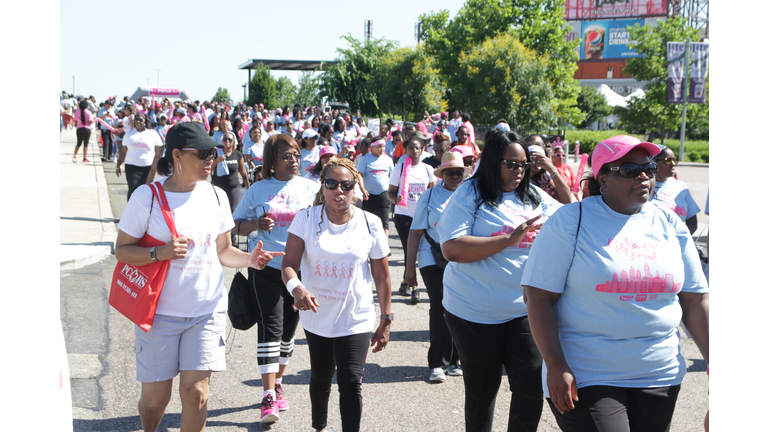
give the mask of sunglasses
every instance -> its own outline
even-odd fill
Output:
[[[676,158],[663,158],[665,159],[656,160],[656,162],[663,163],[669,165],[677,165],[679,162],[680,161]]]
[[[342,191],[351,191],[355,186],[355,182],[352,180],[347,180],[340,182],[336,180],[332,179],[325,179],[323,185],[328,190],[335,190],[340,184]]]
[[[463,177],[464,173],[464,169],[455,169],[451,170],[444,170],[442,173],[443,178],[458,177]]]
[[[191,151],[195,151],[196,156],[201,160],[206,160],[210,158],[214,158],[216,154],[216,149],[214,148],[206,150],[201,150],[190,148],[183,148],[180,150]]]
[[[502,160],[502,162],[506,165],[509,170],[514,171],[521,168],[524,170],[528,170],[530,168],[531,164],[530,162],[526,162],[521,164],[515,161]]]
[[[229,138],[222,138],[222,141],[233,142],[234,140],[235,139]]]
[[[295,159],[295,160],[300,161],[301,160],[301,156],[300,154],[292,153],[287,153],[289,154],[285,154],[281,159],[283,159],[285,161],[290,163],[291,162]]]
[[[434,150],[437,151],[441,151],[445,152],[450,150],[452,148],[450,147],[435,147]]]
[[[650,178],[654,178],[657,170],[657,166],[656,163],[652,162],[642,165],[642,166],[635,163],[631,163],[627,162],[629,163],[624,163],[617,167],[612,167],[608,170],[613,171],[617,171],[622,176],[628,178],[634,178],[638,176],[642,171]]]

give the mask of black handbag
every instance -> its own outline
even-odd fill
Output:
[[[425,229],[424,235],[428,243],[429,243],[431,252],[438,268],[442,269],[444,270],[447,265],[449,261],[443,256],[440,244],[430,237]],[[427,205],[428,206],[431,199],[432,190],[430,190]]]
[[[254,326],[261,318],[257,304],[255,290],[246,276],[238,270],[234,277],[228,293],[228,315],[233,328],[240,330],[247,330]],[[237,247],[239,250],[239,241]]]

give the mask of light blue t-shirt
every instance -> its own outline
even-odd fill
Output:
[[[448,201],[453,193],[439,183],[434,187],[425,192],[418,201],[410,230],[419,229],[423,229],[434,241],[439,243],[439,235],[437,231],[438,222],[443,212]],[[423,235],[419,244],[417,259],[419,268],[422,268],[436,264],[430,248],[430,244]]]
[[[372,153],[368,153],[362,157],[358,163],[357,168],[362,177],[365,188],[369,194],[378,195],[388,190],[389,186],[389,178],[394,168],[392,159],[384,153],[377,159]]]
[[[481,324],[500,324],[528,314],[523,299],[523,289],[519,282],[535,235],[530,231],[521,242],[480,261],[468,263],[450,262],[446,267],[444,275],[444,295],[443,304],[446,310],[462,319]],[[524,205],[513,191],[504,193],[498,207],[490,207],[481,200],[476,188],[477,179],[470,179],[459,186],[447,203],[438,225],[441,243],[467,235],[479,237],[491,237],[511,233],[522,223],[538,215],[544,215],[535,223],[544,223],[561,205],[538,187],[531,185],[531,189],[540,195],[541,203],[535,209],[530,203]]]
[[[576,237],[579,215],[579,202],[566,205],[553,216],[541,230],[534,243],[523,273],[522,284],[561,294],[554,306],[562,349],[579,387],[599,385],[639,388],[648,388],[680,384],[686,371],[686,363],[680,351],[677,327],[683,314],[678,300],[678,292],[709,292],[694,243],[684,223],[671,212],[648,202],[636,215],[624,215],[609,209],[600,196],[586,198],[582,203],[581,224]],[[541,377],[546,381],[546,366]],[[547,397],[548,390],[545,383],[544,390]]]
[[[676,214],[684,221],[698,214],[700,209],[695,202],[686,184],[670,176],[665,182],[656,182],[656,187],[650,199],[651,202],[655,202],[658,206],[666,208],[670,210]]]
[[[252,220],[261,216],[266,212],[271,212],[274,225],[270,232],[255,230],[248,235],[248,250],[252,251],[261,239],[263,243],[263,250],[272,251],[284,251],[287,239],[287,231],[296,213],[301,210],[312,206],[320,184],[295,175],[290,181],[281,181],[271,178],[254,183],[246,192],[232,215],[234,219]],[[267,265],[278,270],[281,268],[282,257],[275,257]]]
[[[393,153],[395,149],[395,145],[392,140],[390,140],[385,142],[385,154],[391,158],[393,157]]]
[[[319,154],[320,146],[315,146],[312,150],[308,150],[304,148],[300,149],[301,157],[299,172],[299,175],[303,176],[307,173],[311,166],[317,163],[319,159]]]

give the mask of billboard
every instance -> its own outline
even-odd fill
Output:
[[[565,0],[565,20],[591,20],[609,18],[620,18],[654,16],[663,16],[667,15],[668,5],[668,0]]]
[[[566,26],[567,33],[566,36],[566,41],[569,42],[577,40],[582,39],[583,35],[581,33],[582,25],[582,21],[567,21]],[[581,57],[581,44],[578,44],[575,49],[576,53]]]
[[[627,28],[637,24],[644,25],[644,19],[624,19],[620,20],[581,21],[581,31],[580,60],[587,60],[616,59],[621,59],[641,57],[635,50],[629,49],[627,45],[631,42],[629,33]]]

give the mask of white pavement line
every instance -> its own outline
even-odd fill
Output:
[[[68,353],[67,355],[70,372],[70,378],[83,379],[88,379],[97,378],[102,374],[103,367],[98,354],[78,354]]]

